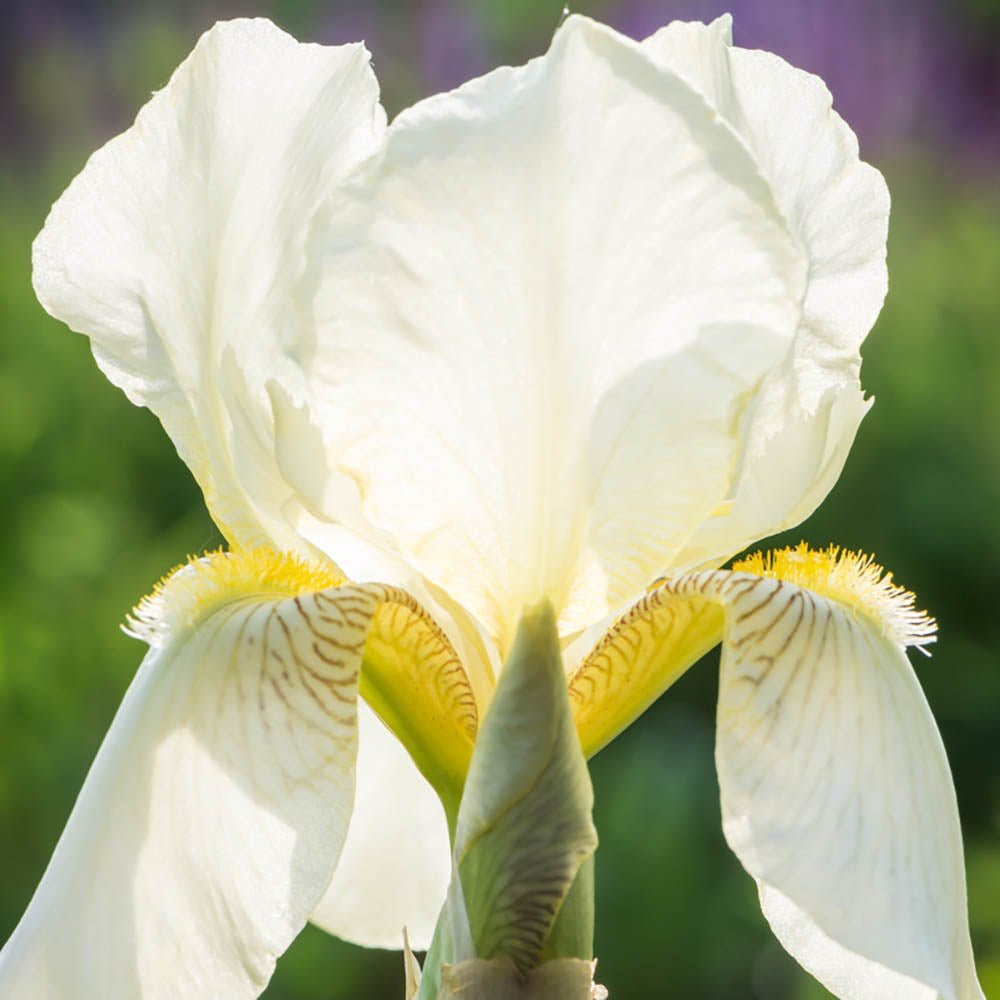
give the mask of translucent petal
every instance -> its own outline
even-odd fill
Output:
[[[584,751],[589,757],[602,748],[637,718],[676,680],[703,655],[718,644],[722,633],[722,613],[716,604],[706,600],[679,600],[671,593],[656,588],[616,620],[570,674],[568,682],[574,717]]]
[[[275,463],[273,418],[266,387],[271,380],[294,398],[302,387],[293,347],[301,312],[295,302],[300,286],[311,281],[304,247],[311,217],[347,172],[379,145],[385,127],[376,85],[363,45],[328,47],[299,43],[265,20],[241,20],[217,24],[139,114],[134,126],[96,152],[54,207],[34,247],[34,285],[47,311],[89,337],[100,367],[133,401],[155,411],[203,489],[212,514],[230,540],[243,545],[270,544],[289,549],[299,541],[284,521],[281,507],[292,493]]]
[[[348,585],[300,596],[244,596],[219,603],[192,627],[162,622],[149,636],[154,642],[105,739],[44,877],[22,921],[0,955],[0,993],[11,1000],[141,1000],[214,997],[255,998],[264,990],[278,957],[304,925],[328,883],[343,846],[353,801],[358,677],[366,634],[379,597]]]
[[[370,947],[402,948],[404,926],[415,951],[428,948],[451,875],[451,855],[447,823],[441,803],[400,744],[363,703],[360,712],[360,739],[357,798],[342,859],[328,890],[310,917],[314,923],[340,938]]]
[[[904,651],[881,620],[877,610],[807,590],[780,579],[717,571],[679,577],[665,585],[676,596],[720,600],[726,612],[718,711],[716,754],[726,840],[760,886],[763,909],[784,946],[837,996],[850,1000],[982,1000],[973,962],[969,933],[961,834],[953,784],[938,730]]]
[[[547,594],[560,611],[563,635],[577,630],[637,596],[731,493],[742,451],[742,430],[761,382],[786,356],[799,321],[806,262],[745,144],[678,75],[661,68],[640,46],[584,18],[572,17],[561,27],[548,54],[516,69],[503,69],[403,112],[390,128],[384,154],[361,173],[316,229],[323,278],[316,295],[316,342],[302,352],[312,384],[313,422],[325,435],[327,477],[318,483],[291,454],[286,464],[312,508],[393,548],[476,615],[504,651],[523,606]]]
[[[836,482],[859,425],[868,409],[858,382],[859,348],[879,312],[888,286],[884,259],[890,198],[880,173],[859,159],[856,136],[831,107],[831,95],[819,78],[795,68],[770,53],[732,47],[732,20],[727,16],[709,24],[674,22],[642,43],[653,56],[691,82],[747,144],[808,261],[809,271],[800,324],[784,366],[771,373],[748,415],[745,450],[729,501],[698,530],[677,559],[677,567],[718,562],[761,537],[799,523],[815,509]]]
[[[628,724],[712,642],[723,639],[716,750],[725,838],[757,883],[764,914],[787,951],[839,998],[856,1000],[982,1000],[970,944],[961,833],[953,783],[937,727],[904,650],[907,644],[923,648],[934,639],[935,622],[869,557],[832,548],[816,551],[804,545],[745,560],[735,571],[710,570],[670,576],[620,618],[569,677],[578,726],[585,748],[591,753]]]

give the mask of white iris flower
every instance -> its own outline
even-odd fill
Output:
[[[131,627],[151,647],[104,743],[36,895],[0,958],[0,994],[7,1000],[256,998],[284,950],[309,919],[351,941],[398,948],[404,924],[415,947],[426,946],[450,879],[449,840],[478,728],[524,608],[546,599],[555,607],[578,734],[591,755],[627,726],[706,650],[722,641],[717,757],[726,839],[759,886],[762,909],[782,944],[836,995],[854,1000],[981,999],[969,941],[961,837],[952,781],[938,731],[903,650],[933,641],[934,623],[869,560],[801,547],[718,569],[750,543],[804,520],[832,488],[868,406],[859,384],[860,346],[884,300],[888,194],[819,80],[766,53],[732,47],[729,22],[669,25],[641,44],[575,15],[562,24],[545,56],[416,104],[388,125],[364,47],[301,45],[266,21],[235,21],[212,28],[127,132],[97,151],[54,208],[34,247],[35,287],[47,311],[90,337],[98,365],[134,402],[155,412],[198,481],[230,548],[178,569],[136,610]]]

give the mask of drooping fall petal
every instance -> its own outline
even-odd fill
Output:
[[[277,958],[302,928],[329,882],[343,845],[353,801],[357,727],[357,687],[366,634],[380,599],[366,590],[300,573],[292,562],[272,576],[273,585],[233,578],[225,557],[216,567],[189,566],[170,580],[139,626],[152,645],[107,735],[43,879],[23,919],[0,955],[0,994],[11,1000],[153,1000],[180,997],[254,998],[264,990]]]
[[[726,625],[720,683],[716,756],[722,797],[723,826],[728,842],[759,886],[763,910],[783,945],[837,996],[854,1000],[982,1000],[973,963],[968,923],[962,841],[953,783],[940,735],[893,624],[842,602],[783,581],[735,575],[704,584],[726,603]]]
[[[418,709],[440,705],[437,726],[443,744],[466,731],[471,690],[460,669],[442,676],[442,664],[455,664],[451,646],[411,597],[383,584],[347,584],[331,570],[265,549],[210,554],[175,572],[136,612],[134,629],[151,647],[98,755],[36,896],[0,957],[0,994],[13,1000],[153,1000],[182,997],[254,998],[263,990],[280,955],[321,903],[346,843],[354,801],[360,707],[363,716],[362,801],[402,810],[380,834],[387,855],[400,855],[393,905],[382,916],[395,922],[395,939],[366,942],[398,945],[401,926],[409,923],[422,938],[440,903],[435,886],[448,875],[447,829],[442,806],[394,736],[390,753],[376,737],[384,729],[359,699],[359,676],[375,669],[404,735],[420,734],[427,720],[407,716],[403,695]],[[455,761],[455,751],[425,735],[421,743],[424,768],[436,775],[438,760]],[[389,756],[419,788],[406,802],[391,793],[405,786],[384,781]],[[435,867],[434,848],[444,848],[444,876]],[[354,902],[347,887],[341,905]]]
[[[742,571],[702,571],[669,578],[654,592],[662,649],[658,661],[671,671],[671,641],[683,651],[690,641],[682,625],[708,601],[724,609],[716,750],[725,837],[745,867],[758,883],[763,911],[783,946],[836,995],[849,1000],[981,1000],[969,937],[962,843],[953,784],[938,730],[904,651],[907,645],[922,646],[933,639],[934,622],[914,608],[912,595],[892,583],[871,560],[831,550],[817,553],[804,547],[746,561]],[[639,700],[626,683],[606,686],[607,697],[629,705]],[[641,669],[636,675],[645,686],[653,682]]]

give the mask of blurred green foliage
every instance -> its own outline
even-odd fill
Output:
[[[0,940],[6,939],[29,899],[143,649],[117,629],[125,613],[159,576],[184,557],[221,541],[188,474],[156,422],[106,383],[89,357],[86,341],[46,317],[31,292],[29,248],[49,206],[100,139],[122,129],[140,102],[186,53],[205,18],[191,14],[191,29],[158,15],[123,16],[100,73],[82,43],[56,31],[18,71],[17,95],[33,132],[0,159],[0,698],[3,763],[0,767]],[[1000,996],[1000,771],[996,738],[1000,721],[1000,616],[994,604],[1000,555],[1000,186],[925,151],[913,150],[882,163],[894,195],[889,300],[865,351],[864,384],[877,398],[838,486],[819,512],[789,540],[834,541],[875,552],[939,619],[942,632],[932,660],[916,664],[952,760],[965,828],[973,935],[986,994]],[[597,860],[599,978],[612,986],[615,1000],[662,997],[797,1000],[827,996],[777,946],[758,911],[755,890],[722,841],[713,759],[714,662],[692,669],[643,719],[593,762],[601,845]],[[281,961],[268,1000],[330,1000],[403,995],[400,956],[352,948],[309,928]],[[494,5],[486,30],[490,46],[509,62],[541,48],[551,28],[549,13],[526,1]],[[421,77],[410,63],[391,69],[376,55],[391,110],[413,97]],[[272,4],[283,23],[307,36],[323,4]]]

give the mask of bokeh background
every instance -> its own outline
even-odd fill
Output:
[[[522,61],[545,48],[560,14],[561,0],[378,2],[362,0],[180,1],[160,4],[106,0],[5,0],[0,7],[0,913],[0,941],[6,938],[27,903],[143,649],[117,629],[125,613],[168,567],[220,540],[191,479],[151,414],[134,408],[97,373],[85,341],[44,316],[29,287],[29,245],[49,206],[97,145],[122,130],[214,19],[264,13],[301,38],[333,43],[364,38],[373,52],[388,112],[502,63]],[[877,399],[837,488],[819,512],[789,539],[841,543],[877,553],[938,617],[942,631],[932,659],[917,665],[952,759],[965,832],[973,936],[986,995],[1000,996],[1000,326],[1000,7],[996,0],[691,0],[578,0],[574,7],[639,38],[674,17],[707,19],[732,9],[738,44],[770,49],[826,78],[839,109],[860,134],[863,154],[886,173],[894,198],[888,303],[865,349],[864,384]],[[707,662],[686,675],[646,717],[593,763],[599,829],[597,954],[614,1000],[657,998],[803,1000],[828,996],[780,950],[758,912],[754,887],[722,842],[712,751],[716,671]],[[309,928],[280,964],[267,1000],[402,997],[400,956],[352,948]]]

